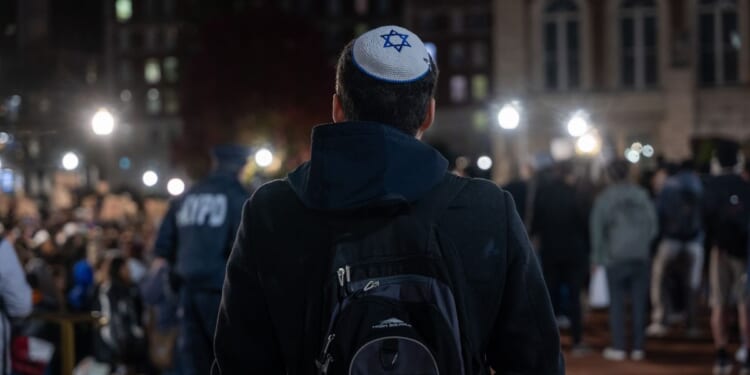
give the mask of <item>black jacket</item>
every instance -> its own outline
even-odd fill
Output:
[[[319,126],[313,133],[312,159],[290,175],[286,180],[272,182],[259,189],[245,206],[242,223],[229,262],[215,340],[216,360],[213,374],[315,374],[314,360],[321,347],[320,323],[328,317],[321,317],[323,282],[328,266],[327,261],[330,250],[332,220],[356,220],[380,207],[401,203],[413,203],[428,195],[439,183],[457,183],[457,177],[447,174],[447,162],[435,150],[413,138],[388,126],[370,123],[348,123]],[[511,197],[489,181],[471,179],[438,221],[439,227],[461,253],[469,290],[464,291],[469,317],[463,328],[472,346],[486,353],[487,362],[500,374],[562,374],[559,336],[546,289],[538,265]]]

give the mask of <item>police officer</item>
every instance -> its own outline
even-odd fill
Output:
[[[155,246],[156,259],[154,267],[158,267],[168,262],[174,271],[173,286],[179,289],[182,315],[179,344],[179,356],[184,374],[208,375],[213,359],[213,337],[221,296],[226,264],[241,217],[242,207],[249,194],[239,181],[239,175],[246,162],[249,152],[247,148],[232,145],[216,146],[212,151],[214,166],[213,174],[196,184],[181,197],[172,201],[160,227]]]

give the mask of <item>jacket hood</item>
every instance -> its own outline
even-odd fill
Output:
[[[342,123],[321,125],[313,129],[311,160],[303,164],[287,176],[291,187],[308,208],[324,210],[344,210],[372,206],[415,201],[429,191],[442,180],[447,170],[448,162],[438,151],[413,137],[391,126],[369,122],[348,122]]]

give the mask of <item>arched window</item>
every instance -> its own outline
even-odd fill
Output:
[[[556,90],[568,90],[580,87],[581,73],[580,13],[579,8],[574,0],[551,0],[546,3],[543,13],[544,80],[546,88]]]
[[[699,54],[699,83],[707,85],[733,83],[738,81],[739,75],[739,63],[741,42],[737,10],[737,0],[698,0]]]
[[[655,86],[658,81],[658,11],[655,0],[623,0],[619,12],[620,82],[623,87],[634,88],[641,88]]]

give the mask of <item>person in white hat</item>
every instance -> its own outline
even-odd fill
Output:
[[[333,123],[316,127],[313,132],[311,158],[284,179],[266,184],[245,204],[243,219],[228,264],[214,344],[216,357],[212,374],[490,374],[490,367],[498,373],[546,375],[564,373],[560,352],[560,341],[548,294],[539,267],[510,195],[488,181],[463,178],[450,174],[445,157],[419,139],[434,124],[438,68],[421,39],[411,31],[398,26],[383,26],[365,33],[344,48],[339,59],[332,108]]]

